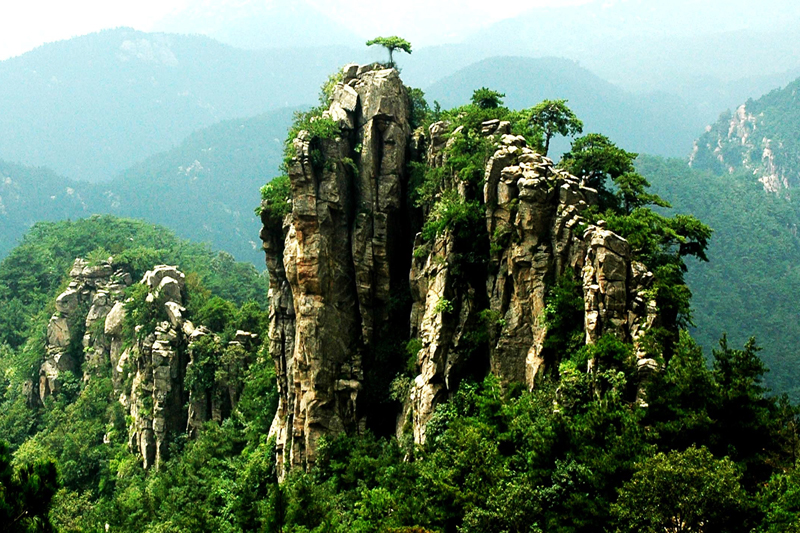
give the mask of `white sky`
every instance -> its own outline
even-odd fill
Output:
[[[426,45],[452,41],[461,36],[456,34],[467,32],[538,6],[580,4],[592,0],[503,0],[499,1],[481,0],[448,1],[444,0],[307,0],[354,31],[366,29],[365,36],[378,33],[399,34],[420,45]],[[42,44],[113,27],[129,26],[146,32],[161,18],[195,0],[0,0],[0,60],[21,54]]]

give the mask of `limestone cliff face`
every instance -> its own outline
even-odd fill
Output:
[[[396,70],[346,66],[343,80],[335,89],[327,116],[338,122],[342,134],[332,139],[313,139],[304,131],[294,140],[295,156],[289,167],[293,209],[280,228],[266,226],[262,233],[270,276],[270,348],[276,365],[280,400],[272,431],[276,435],[280,467],[313,465],[319,437],[364,428],[358,402],[363,383],[363,355],[374,344],[377,326],[386,322],[390,298],[408,273],[401,267],[408,250],[403,248],[407,144],[410,136],[408,97]],[[321,153],[323,164],[313,156]]]
[[[463,263],[468,246],[482,246],[479,234],[469,239],[446,228],[426,242],[419,233],[419,218],[431,216],[429,209],[410,206],[406,173],[412,153],[430,168],[446,167],[449,148],[463,132],[442,121],[424,131],[410,132],[408,97],[396,71],[348,66],[325,115],[338,122],[342,133],[333,139],[318,140],[301,131],[294,142],[295,156],[289,166],[292,212],[278,223],[264,202],[262,238],[270,275],[270,352],[276,364],[280,402],[271,432],[276,437],[279,471],[314,465],[318,438],[363,429],[365,422],[360,398],[371,377],[364,372],[364,359],[386,328],[392,296],[410,290],[412,306],[402,325],[416,350],[412,363],[417,372],[397,413],[397,433],[412,432],[415,442],[424,442],[427,424],[436,406],[451,395],[465,376],[479,367],[498,376],[502,383],[521,382],[532,388],[544,374],[557,371],[558,364],[547,351],[546,297],[558,279],[568,274],[579,282],[584,298],[585,343],[592,343],[608,332],[635,344],[657,319],[657,311],[645,292],[653,276],[633,260],[627,241],[604,228],[604,224],[588,225],[581,213],[597,201],[597,193],[527,146],[524,137],[511,135],[509,122],[485,121],[481,133],[494,146],[480,187],[444,173],[439,191],[481,203],[485,212],[487,262]],[[644,367],[652,367],[643,350],[638,351]]]

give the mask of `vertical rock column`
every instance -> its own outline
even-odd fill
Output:
[[[474,301],[488,301],[488,312],[481,319],[489,321],[489,370],[505,384],[518,381],[532,389],[544,373],[554,371],[559,363],[544,349],[548,331],[545,314],[548,293],[561,276],[572,275],[580,281],[585,303],[585,342],[589,345],[608,332],[636,345],[642,373],[652,370],[654,362],[647,358],[640,341],[655,321],[655,304],[647,299],[647,288],[653,277],[642,264],[632,261],[628,241],[598,225],[584,230],[583,210],[597,203],[597,191],[587,187],[579,179],[555,167],[552,161],[528,147],[524,138],[508,134],[510,124],[496,120],[483,123],[483,134],[492,138],[497,146],[485,169],[483,199],[490,244],[485,298],[471,298],[460,277],[455,275],[449,261],[455,252],[450,234],[445,230],[428,245],[427,254],[412,261],[411,282],[414,305],[412,316],[412,333],[422,344],[416,360],[420,371],[413,385],[398,430],[411,422],[415,442],[425,442],[426,426],[437,404],[446,400],[452,390],[453,373],[459,362],[459,345],[465,330],[474,322],[477,311]],[[446,159],[445,122],[432,125],[429,132],[428,164],[434,167],[443,165]],[[451,313],[443,313],[442,299],[453,305]],[[451,133],[451,141],[458,133],[458,128]],[[457,188],[451,183],[443,187]]]
[[[403,277],[392,271],[394,257],[402,239],[398,211],[404,203],[405,153],[410,134],[407,93],[395,70],[352,65],[345,67],[343,81],[335,87],[330,108],[324,115],[338,123],[342,134],[332,139],[315,139],[303,130],[294,141],[295,155],[289,166],[293,208],[280,229],[269,224],[268,212],[261,216],[265,223],[262,233],[270,276],[270,350],[275,361],[280,396],[278,411],[270,432],[276,436],[279,470],[313,465],[319,437],[359,429],[363,424],[356,401],[363,384],[362,357],[374,343],[376,331],[385,322],[394,279]]]
[[[141,282],[148,287],[147,304],[153,307],[153,314],[167,318],[158,322],[153,331],[145,336],[128,355],[129,361],[121,361],[122,370],[128,364],[132,366],[133,380],[130,391],[124,391],[121,402],[129,408],[132,421],[129,430],[129,446],[142,455],[145,468],[156,466],[166,459],[168,434],[186,429],[187,414],[184,406],[189,399],[184,387],[185,370],[188,360],[186,352],[187,338],[192,332],[191,323],[182,319],[184,295],[184,274],[172,266],[160,265],[145,274]],[[137,324],[137,330],[145,326]]]

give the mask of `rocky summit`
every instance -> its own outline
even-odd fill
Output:
[[[303,129],[293,140],[288,168],[291,209],[283,218],[274,216],[281,206],[262,204],[262,236],[270,278],[270,351],[278,372],[279,406],[270,433],[276,437],[279,470],[314,466],[320,438],[363,429],[371,417],[395,418],[398,437],[408,431],[419,444],[426,440],[426,426],[437,405],[449,399],[468,368],[482,367],[505,383],[521,382],[533,389],[541,376],[559,366],[545,348],[548,336],[545,301],[557,280],[569,274],[580,282],[585,307],[584,342],[589,345],[608,332],[635,344],[659,318],[657,307],[647,291],[653,277],[644,264],[634,261],[627,240],[605,228],[603,220],[589,226],[581,214],[598,203],[598,192],[530,147],[523,136],[512,134],[509,121],[485,120],[479,134],[492,148],[477,185],[457,178],[450,163],[453,146],[467,138],[463,128],[442,120],[415,131],[412,127],[412,102],[396,71],[376,66],[347,65],[332,92],[329,107],[318,120],[333,120],[338,134],[322,139]],[[464,266],[465,239],[449,228],[427,236],[412,229],[440,216],[435,207],[414,205],[413,169],[422,165],[429,171],[441,170],[436,196],[458,204],[477,199],[491,243],[485,242],[486,263]],[[403,391],[399,409],[376,413],[363,403],[362,392],[373,386],[364,372],[365,359],[375,358],[377,332],[400,328],[408,332],[416,376]],[[485,324],[488,350],[483,361],[475,361],[469,347],[479,324]],[[640,349],[640,368],[649,369],[657,364]],[[399,299],[409,293],[410,303],[398,317]]]

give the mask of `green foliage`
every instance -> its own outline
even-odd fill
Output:
[[[242,392],[238,403],[225,423],[209,422],[195,441],[176,436],[161,470],[144,472],[127,448],[126,422],[109,377],[99,376],[84,384],[75,379],[33,420],[9,420],[25,413],[22,379],[35,371],[49,310],[43,306],[63,280],[64,270],[54,274],[50,294],[26,295],[17,287],[0,286],[16,309],[38,309],[35,328],[6,313],[10,339],[32,334],[24,345],[0,346],[0,428],[14,439],[18,464],[50,459],[57,461],[65,484],[50,512],[54,524],[64,530],[113,531],[221,531],[467,533],[645,531],[672,526],[677,512],[711,532],[726,520],[730,531],[791,527],[799,513],[794,469],[798,450],[797,411],[784,400],[768,397],[754,341],[734,350],[724,337],[711,369],[686,332],[674,340],[672,352],[656,358],[665,369],[647,377],[639,372],[634,347],[609,334],[584,347],[582,284],[571,274],[550,281],[545,297],[545,355],[560,361],[557,372],[538,378],[533,391],[522,384],[502,383],[475,363],[477,382],[466,371],[453,378],[425,429],[425,444],[413,446],[408,436],[395,438],[394,402],[409,398],[422,340],[408,339],[407,328],[382,329],[364,360],[365,388],[359,392],[359,408],[370,424],[382,425],[378,437],[369,431],[322,438],[314,467],[307,472],[293,470],[280,485],[276,480],[275,441],[267,438],[277,404],[275,368],[265,343],[257,357],[228,342],[239,328],[264,334],[268,327],[262,305],[248,297],[248,277],[225,288],[236,300],[217,291],[220,279],[239,274],[231,257],[194,258],[195,273],[187,276],[188,316],[216,332],[193,343],[193,364],[187,370],[185,387],[197,393],[223,382]],[[516,318],[490,310],[474,288],[484,284],[491,251],[483,202],[483,171],[495,146],[479,132],[485,119],[509,120],[513,132],[527,135],[532,144],[543,138],[544,126],[505,108],[497,95],[496,105],[482,106],[480,101],[441,114],[450,123],[444,167],[412,166],[410,179],[419,212],[410,217],[425,241],[413,255],[419,260],[432,252],[431,241],[446,235],[453,250],[446,262],[458,284],[434,306],[436,312],[454,316],[457,308],[472,309],[452,361],[486,360],[492,332]],[[704,259],[710,231],[693,217],[663,215],[664,203],[632,167],[635,155],[618,148],[605,138],[588,136],[577,141],[565,162],[599,187],[602,210],[587,214],[628,238],[635,258],[645,262],[657,277],[648,295],[657,299],[670,335],[689,314],[689,293],[683,279],[685,257]],[[140,243],[114,250],[104,243],[86,247],[99,258],[108,250],[133,270],[147,268],[148,261],[168,257],[169,249]],[[263,189],[263,205],[277,225],[289,210],[290,183],[283,177]],[[143,303],[147,290],[138,285],[130,290],[128,335],[136,323],[145,334],[161,316],[150,316]],[[312,113],[298,123],[320,141],[339,132]],[[393,296],[386,312],[403,316],[404,327],[410,304],[403,294]],[[22,284],[35,289],[45,264],[32,263],[34,276]],[[433,118],[420,103],[422,123]],[[514,236],[492,235],[496,243]],[[14,273],[25,275],[18,261]]]
[[[527,122],[542,131],[544,138],[543,154],[548,155],[551,139],[557,134],[563,136],[572,136],[582,133],[583,129],[583,124],[571,110],[566,105],[567,100],[546,100],[523,112],[527,115]]]
[[[689,256],[707,262],[706,254],[712,230],[693,216],[681,214],[669,217],[649,207],[666,208],[670,205],[656,194],[648,192],[649,181],[635,171],[634,162],[638,155],[621,149],[601,134],[589,134],[574,141],[570,152],[564,155],[560,165],[568,171],[584,179],[588,185],[598,190],[599,210],[588,215],[595,221],[601,218],[606,221],[608,229],[624,237],[630,243],[635,258],[645,264],[655,274],[654,292],[664,326],[655,334],[668,353],[676,339],[673,332],[693,324],[689,301],[692,294],[683,279],[687,269],[683,258]]]
[[[164,303],[166,295],[159,299],[161,301],[148,302],[149,290],[147,286],[139,282],[126,289],[125,308],[125,316],[123,322],[123,333],[125,339],[134,339],[140,343],[148,336],[154,333],[158,324],[167,319]]]
[[[721,114],[718,121],[698,138],[691,162],[693,168],[710,171],[720,176],[738,173],[749,175],[749,179],[755,184],[756,176],[778,176],[794,187],[800,177],[800,113],[798,109],[798,92],[800,80],[796,80],[785,87],[776,89],[756,100],[748,100],[744,105],[744,117],[734,117],[730,110]],[[736,125],[735,131],[730,128],[735,121]]]
[[[582,291],[582,284],[570,270],[563,276],[559,277],[548,293],[545,302],[544,318],[548,333],[543,348],[558,353],[557,361],[561,359],[563,355],[578,351],[584,343],[584,303]]]
[[[482,222],[482,212],[480,203],[476,201],[467,201],[456,191],[446,191],[434,206],[422,230],[422,237],[428,241],[447,230],[466,238],[471,234],[476,224]]]
[[[452,313],[454,309],[453,303],[451,301],[444,298],[440,298],[437,302],[433,309],[435,313]]]
[[[217,294],[238,304],[251,300],[265,303],[268,286],[266,277],[259,274],[252,265],[236,262],[231,254],[213,252],[206,246],[182,240],[164,228],[143,222],[106,216],[96,216],[86,219],[53,223],[40,223],[33,226],[20,245],[11,252],[0,264],[0,327],[0,343],[5,342],[16,348],[37,334],[35,330],[46,326],[46,318],[38,315],[54,312],[45,308],[53,301],[76,257],[90,257],[106,259],[113,254],[115,265],[129,272],[135,280],[140,279],[147,270],[158,264],[175,264],[187,274],[196,276],[200,284]]]
[[[207,335],[193,342],[191,348],[193,356],[193,363],[187,367],[185,381],[185,385],[187,389],[195,393],[201,393],[211,389],[215,383],[217,370],[220,363],[222,347],[216,339],[212,335]]]
[[[326,108],[330,106],[335,88],[338,83],[341,83],[344,77],[344,73],[343,69],[339,69],[339,70],[330,75],[323,84],[320,89],[319,101],[321,106]]]
[[[604,135],[594,133],[575,139],[572,143],[570,151],[564,154],[559,165],[572,174],[582,178],[586,181],[586,185],[597,190],[600,195],[600,207],[602,211],[610,207],[615,207],[615,203],[609,189],[617,178],[625,174],[635,171],[634,162],[638,155],[619,148]]]
[[[619,502],[613,506],[613,513],[619,525],[617,531],[635,531],[645,533],[660,533],[666,531],[697,531],[725,533],[748,530],[741,520],[746,497],[739,482],[740,476],[734,463],[728,458],[716,459],[707,449],[693,447],[681,452],[660,453],[639,464],[631,480],[621,488]]]
[[[480,109],[496,109],[502,106],[503,100],[505,94],[495,91],[485,87],[475,90],[471,98],[471,102]]]
[[[800,323],[796,319],[797,302],[793,295],[800,291],[800,242],[794,228],[800,218],[797,201],[765,193],[761,184],[756,182],[750,172],[719,176],[689,168],[684,160],[668,160],[651,157],[639,157],[636,169],[653,184],[653,189],[661,195],[669,195],[677,213],[693,214],[715,229],[707,250],[708,263],[687,262],[686,280],[693,293],[693,335],[708,354],[715,347],[721,334],[726,331],[731,343],[744,344],[750,336],[756,335],[763,350],[760,355],[771,371],[766,377],[766,385],[777,393],[788,393],[794,403],[800,399],[800,369],[795,363],[796,346],[800,340]]]
[[[57,479],[56,466],[54,462],[46,460],[37,461],[32,463],[12,466],[10,450],[6,442],[0,441],[0,522],[7,533],[31,533],[53,531],[48,514],[53,498],[59,486]]]
[[[366,42],[366,46],[379,45],[387,49],[389,56],[389,66],[395,67],[396,65],[393,59],[393,55],[394,51],[399,50],[411,54],[412,50],[412,45],[406,40],[397,36],[390,36],[388,37],[377,37]]]
[[[220,333],[226,331],[233,322],[237,311],[236,307],[231,302],[215,296],[208,300],[206,304],[197,311],[196,318],[198,322],[206,326],[213,331]]]
[[[265,212],[267,215],[267,220],[271,228],[283,223],[285,216],[291,212],[291,184],[288,175],[282,175],[274,178],[261,188],[261,205],[255,210],[256,215],[264,217]]]
[[[409,88],[408,91],[410,107],[410,112],[409,123],[412,131],[430,122],[433,117],[433,112],[425,99],[424,92],[418,88]]]

